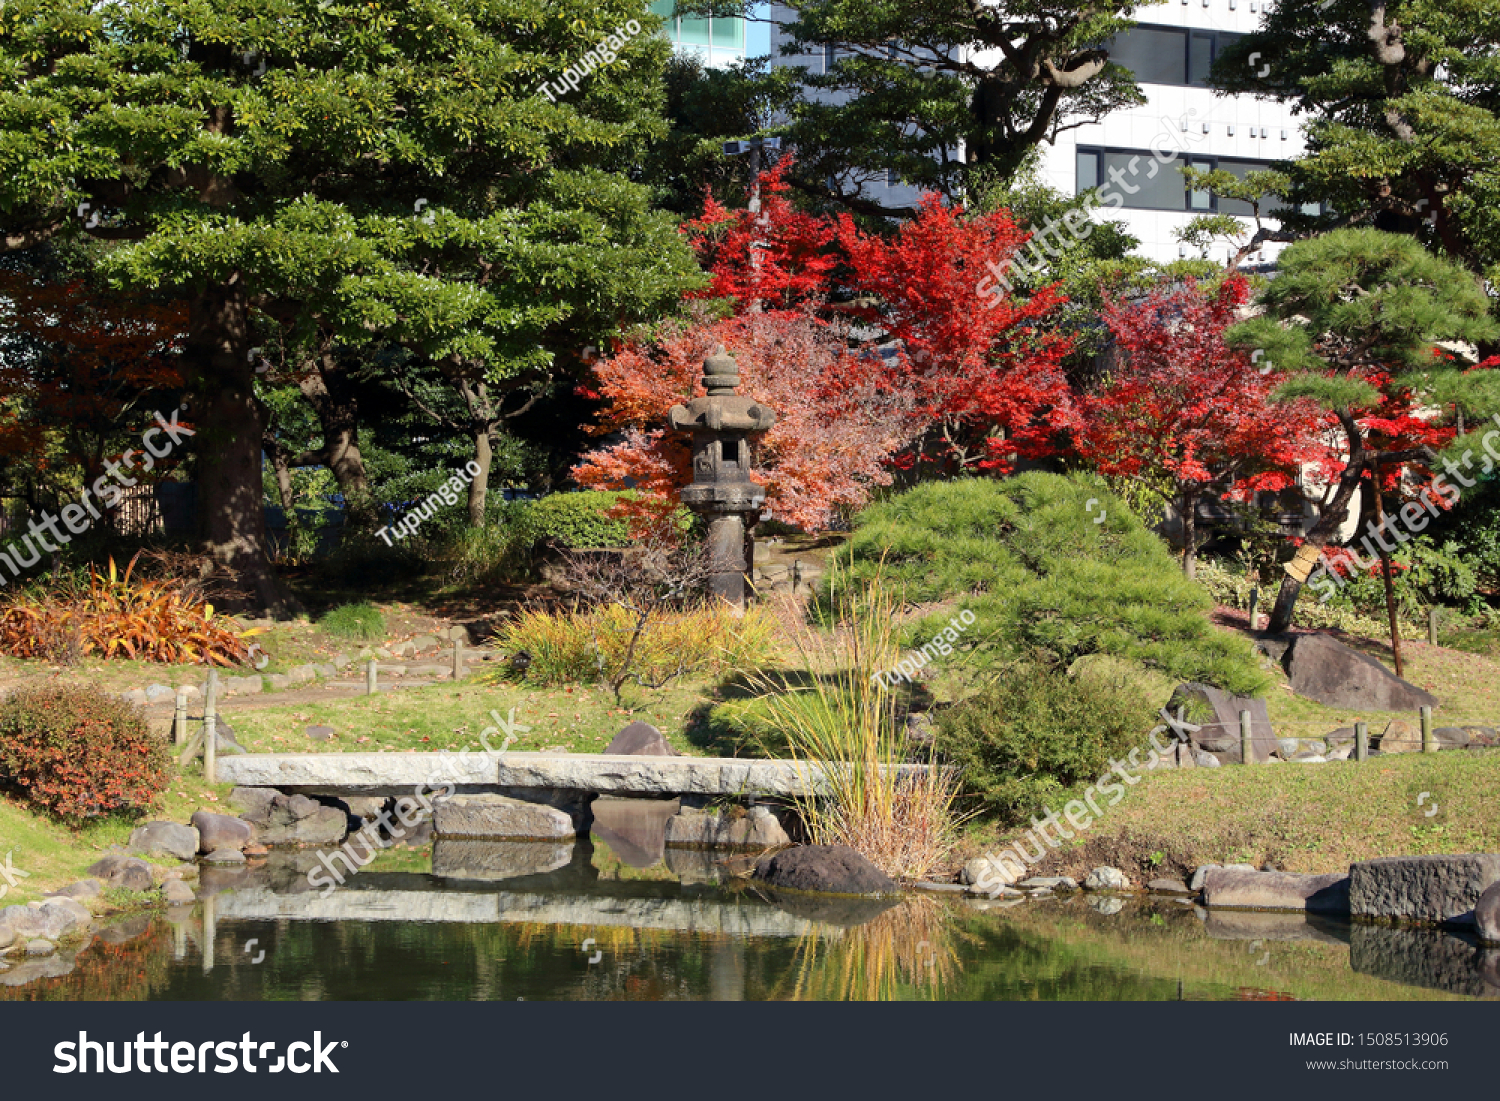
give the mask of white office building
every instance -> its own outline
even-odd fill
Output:
[[[1182,149],[1180,163],[1242,175],[1301,153],[1304,144],[1290,107],[1250,95],[1218,96],[1205,84],[1210,66],[1225,44],[1257,27],[1265,8],[1264,0],[1172,0],[1137,10],[1138,25],[1110,45],[1111,59],[1133,70],[1148,102],[1115,112],[1101,122],[1066,130],[1040,147],[1042,180],[1063,192],[1078,194],[1108,182],[1113,169],[1125,174],[1128,186],[1116,187],[1125,207],[1100,215],[1123,221],[1140,242],[1139,253],[1162,262],[1201,254],[1181,244],[1173,233],[1204,212],[1241,215],[1248,235],[1254,230],[1249,204],[1189,190],[1174,166],[1151,172],[1152,149]],[[679,50],[695,52],[709,65],[722,66],[747,57],[771,56],[775,64],[806,65],[814,73],[825,71],[838,57],[832,46],[819,54],[781,58],[782,33],[763,19],[773,11],[778,22],[789,22],[793,14],[780,5],[761,5],[754,20],[675,17],[671,0],[656,0],[651,9],[669,18],[668,33]],[[866,186],[871,198],[888,205],[914,204],[916,192],[894,177]],[[1248,263],[1272,262],[1281,246],[1270,243]],[[1223,262],[1228,250],[1220,241],[1208,257]]]
[[[1210,65],[1227,42],[1256,29],[1265,5],[1259,0],[1170,0],[1165,4],[1138,9],[1136,27],[1111,43],[1111,59],[1133,70],[1147,100],[1142,106],[1116,111],[1103,121],[1061,132],[1054,143],[1041,146],[1044,181],[1063,191],[1077,194],[1107,182],[1113,168],[1126,172],[1131,161],[1156,148],[1181,148],[1183,161],[1198,168],[1224,170],[1240,176],[1302,153],[1301,132],[1289,106],[1250,95],[1220,96],[1205,85]],[[1249,204],[1187,190],[1179,173],[1158,171],[1152,178],[1138,171],[1127,178],[1135,193],[1118,188],[1126,205],[1108,216],[1125,221],[1130,232],[1140,239],[1139,253],[1161,262],[1197,254],[1178,243],[1173,233],[1199,214],[1224,213],[1241,216],[1249,236],[1254,227]],[[1273,261],[1282,246],[1269,243],[1255,260]],[[1210,259],[1226,260],[1224,243],[1216,243]]]

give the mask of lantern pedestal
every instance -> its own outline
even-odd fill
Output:
[[[667,421],[673,430],[691,433],[694,481],[680,492],[682,504],[707,520],[709,551],[713,568],[710,591],[736,608],[744,609],[747,577],[754,555],[746,535],[765,499],[764,489],[750,480],[752,438],[775,425],[775,412],[751,399],[735,395],[739,380],[734,360],[721,346],[705,362],[702,380],[707,395],[671,409]]]

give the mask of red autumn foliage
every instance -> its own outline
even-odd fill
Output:
[[[58,282],[21,272],[0,272],[0,297],[9,300],[10,309],[0,314],[0,338],[15,350],[0,362],[0,411],[26,411],[23,417],[0,416],[0,457],[24,457],[43,470],[60,454],[81,468],[87,485],[104,473],[109,438],[133,415],[142,394],[179,387],[184,383],[178,353],[186,328],[186,309],[182,303],[154,302],[73,280]]]
[[[623,440],[588,453],[572,474],[581,485],[620,490],[631,478],[641,495],[623,509],[638,516],[658,515],[675,504],[679,488],[691,481],[687,438],[665,430],[665,412],[673,405],[705,394],[701,381],[703,362],[719,343],[735,356],[743,391],[777,411],[777,423],[756,445],[752,478],[767,489],[767,510],[779,519],[811,531],[825,527],[836,513],[857,508],[866,501],[871,487],[890,483],[886,462],[911,436],[912,420],[909,401],[895,371],[876,355],[850,350],[839,329],[802,314],[779,312],[744,316],[679,328],[653,343],[633,342],[594,365],[597,394],[605,400],[605,421],[596,432],[624,432]]]
[[[790,185],[783,180],[792,158],[786,157],[761,176],[762,209],[758,216],[747,210],[729,210],[708,193],[703,216],[684,223],[681,230],[688,235],[700,262],[711,275],[710,287],[689,297],[733,299],[737,312],[745,312],[757,298],[766,309],[796,309],[805,305],[822,306],[828,297],[829,285],[840,259],[834,248],[838,228],[830,219],[797,211],[785,197]]]
[[[847,216],[842,217],[838,234],[862,294],[872,295],[880,303],[854,312],[902,342],[910,365],[908,386],[927,425],[919,459],[959,467],[976,465],[1000,475],[1008,472],[1016,458],[1034,458],[1055,452],[1060,434],[1074,424],[1071,396],[1061,365],[1071,341],[1044,326],[1047,319],[1066,299],[1054,285],[1028,298],[977,294],[988,263],[999,265],[1018,251],[1031,236],[1005,211],[972,216],[928,193],[921,201],[918,214],[889,238],[861,232]]]
[[[736,316],[721,322],[699,321],[651,343],[633,342],[593,366],[597,383],[584,392],[605,401],[598,433],[623,434],[617,441],[586,456],[573,475],[581,484],[614,489],[631,483],[644,492],[634,512],[659,514],[689,479],[687,440],[669,437],[662,423],[669,405],[696,395],[702,360],[721,342],[738,357],[743,392],[774,408],[779,422],[759,447],[755,477],[767,486],[769,506],[779,520],[814,528],[865,503],[871,486],[890,484],[892,468],[923,461],[949,469],[976,466],[1004,474],[1016,458],[1049,454],[1074,417],[1061,365],[1070,343],[1042,326],[1063,298],[1052,288],[1025,300],[980,297],[977,288],[989,263],[1003,262],[1029,239],[1006,212],[974,216],[926,195],[916,216],[889,239],[862,232],[847,218],[836,220],[797,212],[785,198],[784,164],[762,174],[763,212],[730,211],[709,196],[703,217],[683,225],[712,278],[705,296],[729,299]],[[850,350],[849,316],[876,330]]]
[[[169,754],[163,741],[153,736],[142,710],[94,686],[51,684],[18,689],[0,704],[0,781],[17,790],[25,801],[72,824],[118,812],[147,809],[167,785],[169,774]]]
[[[1081,424],[1074,443],[1079,454],[1107,476],[1131,478],[1166,495],[1191,522],[1197,501],[1207,493],[1241,501],[1260,491],[1276,491],[1294,484],[1301,463],[1320,463],[1325,477],[1337,471],[1324,438],[1333,420],[1312,401],[1271,402],[1278,378],[1258,370],[1245,352],[1228,347],[1222,336],[1248,298],[1248,285],[1242,276],[1228,277],[1211,293],[1190,280],[1179,286],[1158,288],[1139,301],[1108,300],[1103,316],[1121,352],[1117,369],[1099,390],[1080,399]]]

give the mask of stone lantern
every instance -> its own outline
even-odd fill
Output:
[[[705,361],[703,383],[708,395],[671,408],[667,421],[673,430],[691,433],[693,482],[680,493],[682,504],[705,518],[708,526],[708,544],[713,570],[711,592],[738,608],[744,608],[746,575],[753,555],[746,533],[758,516],[765,494],[764,489],[750,480],[752,435],[765,432],[775,424],[775,412],[751,399],[734,393],[739,383],[735,361],[721,346]]]

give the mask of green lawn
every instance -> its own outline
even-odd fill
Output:
[[[480,749],[479,732],[495,724],[491,710],[506,718],[514,707],[514,724],[528,727],[510,747],[517,752],[557,748],[576,753],[601,753],[615,735],[633,720],[642,720],[659,728],[679,752],[701,754],[683,732],[712,685],[691,681],[666,688],[627,695],[625,708],[617,707],[610,691],[592,686],[532,690],[513,685],[442,684],[365,696],[227,712],[240,743],[251,752],[392,752]],[[309,725],[332,726],[337,733],[330,741],[310,741],[305,732]],[[491,745],[498,750],[504,741],[490,737]]]

